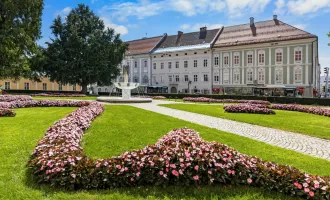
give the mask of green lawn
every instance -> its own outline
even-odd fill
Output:
[[[99,191],[82,191],[70,192],[36,185],[26,178],[26,164],[28,159],[39,139],[43,137],[47,128],[57,120],[71,112],[76,108],[24,108],[16,109],[17,115],[13,118],[0,118],[0,199],[97,199],[221,199],[240,199],[244,200],[251,199],[294,199],[279,194],[266,192],[256,188],[214,185],[197,188],[193,187],[170,187],[166,188],[150,187],[127,188]],[[307,156],[227,133],[219,131],[158,114],[127,106],[120,106],[108,106],[105,112],[96,119],[84,138],[83,145],[88,155],[94,158],[108,157],[119,154],[125,151],[143,147],[148,144],[152,144],[160,137],[173,128],[188,126],[200,131],[202,137],[208,140],[216,140],[237,148],[241,152],[261,157],[265,159],[293,165],[310,173],[324,175],[330,175],[330,169],[323,167],[330,164],[328,161]]]
[[[57,99],[62,100],[66,99],[75,100],[96,100],[97,97],[96,96],[92,96],[78,97],[53,97],[39,96],[35,96],[32,98],[37,100],[42,99]]]
[[[330,118],[328,117],[299,112],[287,111],[275,110],[276,115],[249,114],[243,113],[226,113],[224,110],[222,105],[207,105],[185,104],[163,104],[159,106],[161,106],[181,110],[196,113],[232,120],[252,124],[268,127],[304,134],[325,139],[330,139]]]

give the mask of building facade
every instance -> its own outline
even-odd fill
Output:
[[[22,79],[16,80],[18,81],[8,79],[2,80],[0,80],[0,86],[1,86],[3,90],[8,91],[12,91],[12,92],[20,90],[30,90],[44,92],[58,92],[65,91],[78,92],[82,89],[80,85],[71,85],[67,84],[67,85],[60,84],[56,82],[52,82],[47,78],[43,78],[42,77],[41,82],[37,82],[30,80],[26,79]]]
[[[174,93],[194,93],[209,94],[213,93],[230,94],[292,96],[300,95],[308,97],[312,97],[316,90],[320,92],[320,65],[318,61],[318,38],[314,35],[282,22],[274,15],[272,20],[256,22],[250,17],[250,23],[211,30],[207,30],[207,27],[202,27],[198,32],[186,33],[179,31],[177,35],[166,35],[150,38],[145,38],[128,42],[129,49],[121,66],[126,65],[130,66],[129,78],[131,82],[137,82],[141,85],[140,92]],[[110,87],[98,87],[98,91],[115,90]],[[121,73],[117,81],[121,81],[123,78]]]

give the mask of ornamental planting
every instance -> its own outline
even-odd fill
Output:
[[[265,105],[261,104],[233,104],[231,105],[226,105],[223,107],[226,112],[235,113],[247,113],[264,114],[275,114],[275,112]]]
[[[184,100],[182,101],[193,102],[199,102],[216,103],[243,103],[256,104],[260,104],[269,105],[270,103],[271,102],[259,100],[244,100],[226,99],[217,99],[202,97],[196,97],[198,98],[192,97],[186,97],[182,99]]]

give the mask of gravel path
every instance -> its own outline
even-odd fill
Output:
[[[224,119],[178,110],[168,108],[164,107],[158,106],[158,104],[165,104],[176,103],[176,102],[157,100],[153,100],[153,103],[137,104],[129,104],[132,106],[143,109],[166,115],[187,121],[223,131],[228,132],[260,141],[273,145],[296,151],[297,152],[321,158],[325,159],[330,160],[330,141],[300,134],[296,133],[279,130],[240,122]]]

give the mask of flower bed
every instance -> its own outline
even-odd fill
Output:
[[[16,114],[13,110],[9,109],[4,109],[0,108],[0,117],[14,117]]]
[[[267,101],[257,100],[244,100],[226,99],[216,99],[201,97],[193,98],[195,97],[186,97],[182,99],[184,100],[182,101],[195,102],[200,102],[217,103],[241,103],[258,104],[263,104],[268,105],[271,103]]]
[[[37,94],[33,94],[30,96],[39,96],[54,97],[83,97],[87,96],[85,94],[69,93],[39,93]]]
[[[273,109],[282,110],[295,111],[308,113],[317,115],[321,115],[325,116],[330,117],[330,109],[324,108],[311,107],[307,107],[297,104],[274,104],[270,107]]]
[[[27,101],[32,100],[32,97],[27,95],[0,95],[0,102],[5,102],[20,101]]]
[[[34,107],[80,107],[88,105],[90,103],[87,101],[72,101],[68,100],[64,101],[58,100],[32,100],[28,101],[20,101],[4,102],[0,102],[0,108],[7,108],[7,109],[11,108],[15,108]]]
[[[162,96],[132,96],[135,98],[146,98],[159,99],[166,99],[166,97]]]
[[[232,105],[226,105],[225,104],[224,109],[226,112],[235,113],[247,113],[264,114],[275,114],[275,112],[267,107],[267,106],[260,104],[234,104]]]

